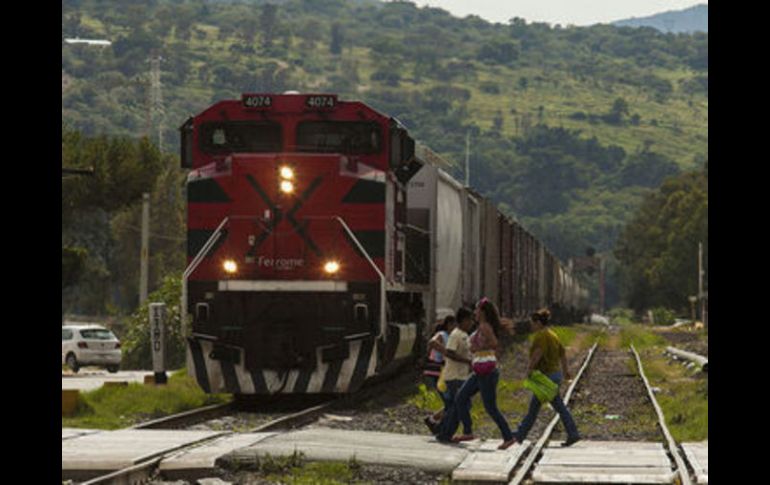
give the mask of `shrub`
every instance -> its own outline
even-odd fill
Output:
[[[656,325],[673,325],[675,322],[675,314],[674,312],[663,307],[658,307],[651,310],[652,312],[654,323]]]
[[[180,313],[181,285],[181,277],[177,275],[171,275],[164,278],[160,289],[150,294],[146,303],[141,306],[132,314],[125,327],[125,332],[121,340],[123,349],[122,367],[126,369],[147,369],[152,368],[152,364],[149,313],[149,303],[161,302],[166,304],[165,326],[166,362],[168,369],[176,369],[184,366],[186,348]]]
[[[625,325],[633,323],[633,320],[635,315],[633,309],[623,308],[614,308],[607,312],[613,324]]]

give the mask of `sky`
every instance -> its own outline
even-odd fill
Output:
[[[419,6],[439,7],[459,17],[473,14],[492,22],[507,23],[512,17],[522,17],[528,22],[545,22],[553,24],[584,26],[600,23],[607,23],[633,17],[643,17],[671,10],[681,10],[699,4],[708,4],[708,0],[411,0]]]

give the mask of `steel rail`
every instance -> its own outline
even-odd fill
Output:
[[[548,440],[554,428],[559,421],[560,417],[557,413],[550,422],[537,442],[532,449],[514,477],[509,483],[511,485],[519,485],[526,476],[540,453],[543,447]],[[575,378],[569,388],[563,399],[567,405],[577,384],[591,360],[598,345],[598,339],[591,348],[588,355]]]
[[[667,352],[673,356],[687,360],[699,366],[703,372],[708,372],[708,358],[695,353],[690,352],[686,351],[670,346],[669,345],[666,349]]]
[[[679,476],[681,485],[692,485],[689,472],[680,454],[677,446],[665,423],[665,418],[651,388],[648,380],[644,372],[640,357],[632,343],[630,347],[635,357],[640,375],[644,383],[649,397],[655,409],[658,419],[658,423],[663,433],[666,440],[666,444],[670,452],[674,459],[677,468],[676,472]]]
[[[221,434],[165,452],[160,456],[155,456],[145,461],[102,475],[80,484],[81,485],[133,485],[145,482],[151,478],[156,468],[164,458],[189,448],[200,446],[213,441],[222,439],[237,433],[230,432]],[[281,416],[248,432],[253,433],[283,428],[288,428],[315,418],[319,414],[338,401],[332,400],[286,416]],[[215,405],[203,409],[213,410],[224,405]],[[174,416],[179,420],[179,416],[186,413]]]
[[[149,421],[137,424],[126,429],[164,429],[173,428],[186,425],[204,420],[212,419],[234,409],[234,403],[230,401],[225,403],[212,405],[183,412],[163,417]]]

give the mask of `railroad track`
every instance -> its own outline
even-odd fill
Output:
[[[291,429],[307,425],[315,421],[326,412],[338,407],[347,407],[357,405],[382,393],[394,379],[383,379],[361,389],[357,393],[327,400],[318,404],[318,399],[312,399],[313,404],[295,412],[288,413],[284,412],[280,415],[247,430],[241,433],[260,433],[278,430]],[[245,404],[233,401],[179,413],[135,425],[126,429],[133,430],[171,430],[188,428],[211,420],[228,416],[241,410],[244,406],[253,408],[258,405],[256,400]],[[238,435],[233,431],[227,431],[202,441],[198,441],[185,447],[174,449],[131,466],[81,482],[80,485],[112,484],[131,485],[146,483],[154,477],[162,460],[172,454],[231,436]],[[266,406],[269,411],[280,407],[282,400],[262,401],[262,407]],[[291,407],[296,407],[299,402],[295,399],[289,399]]]
[[[161,456],[154,457],[143,462],[81,483],[81,485],[111,484],[130,485],[144,483],[152,478],[159,464],[169,453],[165,453]],[[214,416],[222,416],[236,407],[233,403],[226,403],[170,416],[135,426],[129,429],[177,429],[184,424],[196,423]],[[250,430],[246,433],[258,433],[281,429],[287,429],[304,425],[317,419],[319,415],[326,411],[337,401],[332,400],[289,414],[273,419]],[[190,445],[188,447],[193,447],[236,434],[235,432],[230,431]],[[184,448],[179,448],[170,451],[177,453]]]
[[[686,461],[682,456],[681,451],[671,435],[666,425],[664,416],[647,379],[638,353],[632,344],[629,350],[633,354],[638,374],[644,385],[647,396],[655,411],[658,426],[663,438],[662,443],[666,450],[673,469],[675,483],[683,485],[691,485],[692,482]],[[560,419],[557,413],[551,420],[536,443],[529,452],[526,458],[521,464],[510,483],[512,485],[518,485],[524,483],[541,483],[535,475],[533,466],[537,465],[546,452],[553,448],[544,449],[551,438],[554,428]],[[583,364],[564,397],[564,403],[568,404],[582,377],[586,374],[586,370],[591,363],[598,345],[598,341],[591,348]],[[550,479],[540,476],[541,479],[548,481]],[[584,440],[584,445],[591,442]],[[627,483],[635,483],[629,479]]]

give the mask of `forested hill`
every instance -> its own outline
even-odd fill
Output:
[[[678,11],[669,11],[645,17],[620,20],[612,23],[614,25],[620,27],[652,27],[664,32],[679,33],[708,32],[708,5],[702,4]]]
[[[342,99],[359,99],[402,120],[416,137],[440,153],[456,160],[464,160],[466,133],[471,132],[471,184],[524,222],[562,259],[583,253],[588,245],[609,253],[621,229],[646,193],[659,186],[664,177],[703,164],[708,150],[708,34],[664,34],[652,28],[620,28],[609,25],[567,28],[513,18],[509,24],[493,24],[476,17],[457,18],[438,8],[418,8],[410,2],[381,3],[371,0],[301,0],[233,2],[152,0],[117,2],[63,0],[62,7],[62,116],[64,125],[90,134],[157,135],[156,116],[150,114],[150,55],[161,55],[164,150],[177,150],[177,128],[186,117],[223,98],[238,98],[242,92],[306,91],[339,93]],[[111,40],[110,47],[72,45],[63,40],[72,37]],[[459,164],[453,175],[462,176]]]

